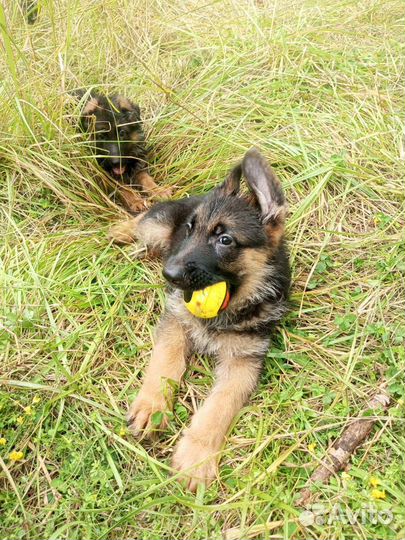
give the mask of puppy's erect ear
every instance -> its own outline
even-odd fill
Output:
[[[140,110],[139,106],[135,104],[130,100],[124,96],[118,95],[116,98],[116,103],[121,113],[125,113],[130,121],[135,122],[140,122]]]
[[[255,197],[261,211],[263,222],[267,223],[271,221],[284,220],[287,208],[285,199],[281,184],[275,173],[257,149],[253,148],[246,153],[242,162],[242,169],[248,185]]]
[[[246,153],[242,162],[242,169],[248,185],[260,210],[263,222],[266,227],[267,234],[276,241],[280,239],[283,233],[287,209],[287,205],[281,184],[274,172],[267,162],[257,149],[253,148]]]
[[[235,196],[238,194],[240,187],[240,183],[242,171],[241,165],[237,165],[234,169],[232,169],[225,181],[217,188],[216,187],[216,192],[220,195],[231,196]]]

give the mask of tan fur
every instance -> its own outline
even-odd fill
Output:
[[[266,268],[266,263],[269,255],[265,249],[257,249],[251,248],[249,249],[245,249],[242,255],[237,262],[239,267],[243,269],[239,274],[243,281],[237,292],[232,299],[233,305],[236,306],[243,303],[259,290],[267,271]]]
[[[142,197],[142,195],[129,186],[121,185],[118,188],[118,194],[120,199],[126,208],[133,212],[140,212],[145,211],[148,207],[148,200]],[[171,196],[172,192],[171,188],[157,186],[152,177],[145,171],[140,171],[135,177],[135,182],[141,186],[143,192],[150,196],[157,196],[167,198]]]
[[[97,99],[93,97],[88,100],[81,114],[85,116],[93,114],[97,109],[99,107],[99,103]]]
[[[130,111],[133,110],[133,106],[129,99],[123,96],[118,96],[116,100],[117,103],[120,109],[126,109]]]
[[[141,390],[129,409],[128,418],[131,430],[136,433],[145,431],[147,435],[153,427],[163,427],[167,421],[165,416],[161,426],[152,426],[152,415],[157,411],[166,412],[172,408],[174,391],[173,383],[179,383],[185,370],[188,351],[187,340],[182,328],[174,317],[168,317],[162,320],[157,332],[157,339],[150,362],[146,370]]]
[[[141,171],[136,175],[135,179],[137,183],[141,186],[143,191],[152,196],[159,196],[165,198],[169,198],[172,194],[172,189],[169,187],[158,186],[150,175],[145,171]]]
[[[256,335],[242,335],[236,332],[229,332],[225,333],[220,333],[215,341],[216,350],[225,350],[230,358],[232,357],[239,358],[241,350],[245,356],[265,354],[268,348],[267,340],[262,340]]]
[[[175,450],[173,458],[173,467],[182,473],[182,479],[190,490],[195,491],[200,482],[209,482],[215,478],[220,451],[232,421],[256,387],[260,372],[260,363],[247,357],[220,356],[217,371],[217,380],[208,398],[193,418],[190,426],[184,433]],[[174,391],[172,381],[179,383],[185,370],[188,353],[188,340],[183,328],[173,316],[163,320],[159,329],[157,341],[138,396],[129,409],[128,418],[131,430],[136,433],[150,435],[157,429],[162,429],[167,423],[167,416],[163,415],[162,422],[159,426],[153,426],[152,417],[154,413],[172,410]]]
[[[155,190],[159,188],[158,187],[151,176],[145,171],[138,172],[135,178],[136,182],[141,186],[144,191],[150,194]]]
[[[218,357],[217,380],[209,396],[193,418],[190,426],[184,433],[175,450],[173,458],[173,467],[182,473],[181,478],[190,490],[195,491],[199,483],[208,483],[215,478],[220,451],[232,421],[255,388],[259,377],[261,362],[249,355],[263,354],[268,346],[267,341],[262,343],[253,335],[240,335],[232,332],[219,334],[215,340],[209,340],[207,335],[201,351],[215,353]],[[202,328],[197,319],[185,310],[181,318],[177,312],[171,315],[169,331],[166,326],[167,322],[163,321],[163,334],[160,334],[139,395],[130,410],[131,424],[133,431],[146,433],[154,431],[150,419],[154,412],[170,409],[172,405],[173,391],[165,382],[169,378],[179,382],[185,369],[188,352],[187,343],[193,342],[193,348],[198,349],[199,339],[204,339]],[[168,420],[164,417],[160,428],[164,427]],[[195,324],[195,329],[187,323]]]
[[[242,407],[256,386],[260,372],[260,365],[257,361],[242,357],[238,358],[220,357],[217,372],[217,380],[209,396],[203,405],[194,416],[190,426],[186,431],[176,447],[173,458],[173,467],[183,473],[183,477],[189,489],[195,492],[199,482],[209,482],[216,477],[219,454],[232,420]]]
[[[134,212],[138,212],[143,211],[147,209],[147,201],[141,197],[141,195],[133,190],[132,188],[125,186],[120,185],[118,189],[119,196],[124,204],[130,211]]]
[[[142,141],[143,139],[142,135],[138,132],[134,131],[132,133],[131,131],[130,137],[132,141],[137,142]]]
[[[111,227],[108,234],[108,238],[118,244],[129,244],[135,241],[137,236],[137,226],[140,220],[143,218],[144,214],[140,214],[134,218],[126,221],[120,222],[116,224]]]
[[[146,218],[146,219],[140,221],[138,226],[137,237],[148,249],[153,251],[156,255],[160,251],[164,250],[168,245],[170,241],[172,231],[171,227],[166,224],[160,224],[153,220],[150,220]]]
[[[108,235],[109,239],[118,244],[128,244],[133,243],[137,239],[143,244],[156,256],[169,245],[172,230],[170,226],[166,224],[159,224],[156,220],[145,217],[145,213],[142,213],[135,218],[122,222],[116,224],[111,227]]]
[[[288,210],[286,205],[279,209],[277,216],[277,218],[274,223],[268,223],[265,227],[266,233],[269,238],[271,242],[272,246],[277,246],[280,242],[284,235],[285,231],[285,221]]]

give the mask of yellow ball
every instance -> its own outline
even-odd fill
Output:
[[[216,317],[221,309],[226,307],[229,301],[229,295],[227,283],[223,281],[198,291],[194,291],[189,302],[185,301],[185,305],[192,314],[200,318],[211,318]]]

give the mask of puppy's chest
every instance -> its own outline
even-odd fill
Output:
[[[205,321],[197,318],[190,314],[184,304],[181,297],[174,293],[169,296],[167,307],[170,312],[174,315],[181,324],[190,340],[190,345],[193,352],[217,356],[238,357],[244,356],[248,357],[262,355],[266,353],[269,344],[269,340],[254,334],[244,334],[230,330],[218,329],[213,326],[207,325]]]

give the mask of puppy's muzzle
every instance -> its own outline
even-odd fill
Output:
[[[204,268],[194,262],[188,262],[185,264],[178,264],[174,262],[168,261],[163,270],[163,274],[167,281],[176,287],[185,290],[189,290],[193,291],[202,289],[220,280],[219,278],[213,275]]]

